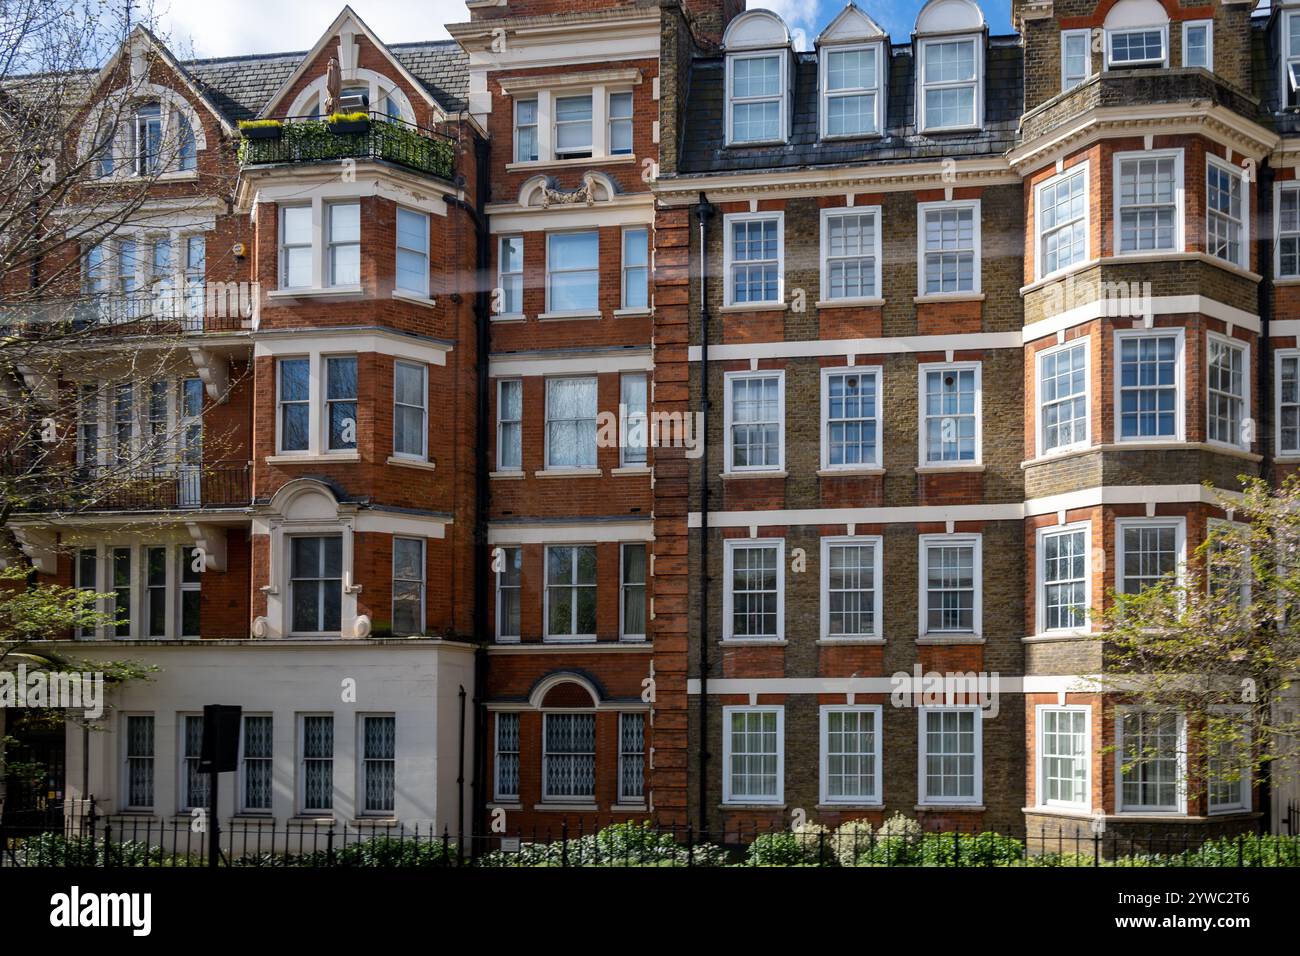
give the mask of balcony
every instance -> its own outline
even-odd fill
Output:
[[[384,114],[371,112],[367,120],[344,125],[316,118],[290,118],[282,120],[279,127],[264,127],[260,130],[246,129],[239,147],[240,168],[285,164],[329,162],[343,159],[384,161],[448,181],[454,178],[455,139],[443,133],[393,119]]]
[[[96,337],[103,334],[156,336],[238,332],[249,328],[255,294],[250,283],[187,283],[182,290],[163,283],[151,290],[122,293],[87,293],[77,296],[14,302],[0,302],[0,324],[11,330],[20,329],[31,338]]]
[[[73,514],[112,512],[186,512],[251,508],[251,461],[198,465],[173,464],[138,468],[106,466],[81,467],[66,471],[26,472],[14,474],[15,469],[7,468],[11,475],[4,481],[9,500],[16,502],[13,512],[28,514],[50,513]]]

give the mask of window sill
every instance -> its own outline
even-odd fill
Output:
[[[1101,265],[1140,262],[1196,261],[1220,268],[1227,272],[1244,278],[1253,283],[1258,283],[1263,280],[1260,274],[1203,251],[1183,251],[1169,250],[1155,253],[1145,250],[1127,253],[1121,252],[1098,260]]]
[[[580,310],[578,311],[554,312],[544,312],[537,316],[538,321],[563,321],[586,320],[598,320],[602,318],[602,312],[598,310]]]
[[[436,463],[424,459],[406,458],[394,455],[387,458],[386,463],[390,465],[413,468],[423,470],[432,471],[436,469]]]
[[[489,320],[493,323],[500,323],[504,324],[515,323],[521,323],[526,321],[526,316],[521,313],[504,313],[502,314],[492,315]]]
[[[847,467],[839,468],[833,467],[820,469],[815,473],[819,477],[848,477],[879,476],[885,474],[885,468],[876,466],[866,467]]]
[[[428,308],[432,308],[436,306],[437,301],[436,299],[413,292],[398,289],[394,289],[391,293],[391,297],[397,300],[409,302]]]
[[[650,317],[653,313],[650,308],[622,308],[614,311],[614,316],[618,318],[643,317]]]
[[[270,465],[305,464],[347,463],[360,461],[359,452],[349,452],[347,453],[313,454],[308,453],[302,454],[281,454],[268,456],[264,459],[265,463]]]
[[[1051,632],[1042,632],[1031,635],[1027,635],[1021,638],[1022,643],[1048,643],[1066,641],[1087,640],[1102,637],[1099,633],[1087,631],[1055,631]]]
[[[542,640],[542,643],[550,645],[578,645],[593,644],[597,643],[598,637],[594,635],[575,635],[571,636],[565,635],[545,635]]]
[[[884,803],[832,802],[820,802],[815,805],[815,809],[822,811],[840,812],[847,811],[879,811],[885,808]]]
[[[784,301],[776,302],[759,302],[724,305],[718,308],[717,312],[723,314],[731,314],[761,311],[785,311],[787,307]]]
[[[507,471],[497,471],[489,472],[489,479],[516,480],[526,478],[526,473],[521,470],[509,470]]]
[[[719,809],[726,810],[750,810],[773,811],[783,811],[787,808],[785,802],[771,802],[765,803],[761,802],[757,803],[753,802],[733,802],[725,800],[718,805]]]
[[[641,804],[614,804],[608,809],[612,812],[624,813],[637,812],[648,812],[648,806],[643,803]]]
[[[506,164],[505,168],[507,172],[537,170],[549,168],[563,168],[626,164],[634,164],[638,161],[635,154],[630,153],[595,157],[565,159],[561,158],[518,161]]]
[[[964,634],[922,634],[917,637],[916,644],[921,645],[952,645],[975,644],[984,644],[985,640],[981,635],[972,633]]]
[[[651,467],[640,465],[631,465],[627,466],[622,466],[611,469],[610,474],[623,476],[632,475],[650,475],[652,471]]]
[[[919,475],[954,473],[979,473],[985,471],[985,466],[981,463],[960,463],[949,465],[916,465],[914,471]]]
[[[818,309],[881,307],[885,301],[882,297],[865,297],[863,298],[845,298],[826,300],[819,300],[814,303],[814,307]]]
[[[501,800],[489,802],[486,806],[490,809],[523,810],[523,804],[517,801],[512,802]]]
[[[789,642],[785,639],[781,638],[723,638],[717,642],[719,646],[762,646],[783,647],[787,646]]]
[[[539,811],[578,812],[594,812],[599,810],[598,804],[594,803],[587,804],[567,803],[551,803],[543,802],[534,805],[532,810]]]
[[[359,285],[354,286],[326,287],[317,288],[313,287],[279,289],[268,291],[266,295],[268,299],[275,300],[294,299],[306,297],[326,298],[331,297],[349,297],[364,294],[364,288]]]
[[[919,803],[914,806],[914,810],[920,812],[937,812],[950,811],[973,812],[982,812],[986,810],[986,806],[982,804],[944,803]]]
[[[778,478],[783,479],[787,477],[788,473],[784,470],[756,470],[752,471],[730,472],[722,472],[719,477],[724,480],[757,479],[773,479]]]
[[[532,475],[537,478],[551,479],[560,478],[594,478],[603,476],[603,469],[597,468],[575,468],[573,469],[547,469],[535,471]]]
[[[887,640],[882,637],[842,637],[824,636],[813,642],[818,646],[884,646]]]
[[[916,295],[913,300],[915,304],[971,302],[982,302],[987,297],[982,293],[964,292],[956,293],[943,293]]]

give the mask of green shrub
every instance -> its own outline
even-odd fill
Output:
[[[336,112],[331,114],[328,118],[328,123],[355,122],[369,121],[370,117],[367,112],[357,111],[359,112],[345,113]]]
[[[750,845],[747,852],[747,863],[754,866],[809,866],[830,865],[834,864],[833,839],[827,827],[814,823],[804,823],[789,831],[772,832],[758,836]]]
[[[873,829],[869,821],[862,819],[847,821],[836,829],[830,838],[834,854],[840,866],[849,866],[868,865],[870,861],[871,849],[874,843]]]
[[[592,866],[721,866],[727,863],[727,854],[723,849],[712,844],[697,844],[689,848],[678,843],[672,834],[655,831],[649,822],[640,823],[626,822],[605,827],[597,833],[559,842],[522,844],[518,852],[493,851],[479,858],[475,865],[487,867]]]
[[[280,120],[272,119],[255,119],[253,120],[242,120],[238,122],[238,127],[241,132],[248,129],[277,128],[283,128],[283,124]]]
[[[975,834],[961,834],[955,837],[951,834],[930,833],[925,835],[922,842],[921,855],[924,866],[999,866],[1018,865],[1024,857],[1024,845],[1020,840],[992,832]]]

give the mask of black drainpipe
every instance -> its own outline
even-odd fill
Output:
[[[1258,286],[1258,310],[1261,322],[1258,350],[1257,376],[1262,385],[1258,411],[1256,436],[1264,455],[1260,470],[1261,477],[1271,483],[1274,477],[1273,458],[1277,451],[1274,446],[1275,424],[1273,402],[1275,393],[1269,336],[1273,304],[1274,254],[1271,238],[1274,234],[1272,226],[1277,211],[1273,206],[1274,171],[1267,167],[1257,167],[1256,184],[1259,208],[1256,249],[1258,272],[1263,277]],[[1272,762],[1266,762],[1261,766],[1260,795],[1264,831],[1270,830],[1273,817]]]
[[[716,210],[701,192],[697,209],[699,238],[701,347],[700,379],[701,407],[700,413],[701,473],[700,524],[699,528],[700,572],[699,655],[700,679],[699,711],[698,826],[702,833],[708,830],[708,763],[710,759],[708,719],[709,631],[709,504],[708,415],[710,406],[707,224]]]
[[[473,714],[474,730],[472,763],[470,856],[477,856],[479,849],[478,838],[487,833],[486,781],[487,763],[486,733],[487,729],[488,615],[490,555],[487,540],[488,499],[489,383],[488,364],[490,308],[490,290],[487,285],[490,239],[485,209],[488,198],[487,175],[489,156],[486,140],[474,136],[474,151],[476,166],[476,192],[473,204],[452,196],[447,202],[467,212],[474,221],[476,231],[474,308],[476,332],[476,411],[474,460],[475,476],[475,494],[473,604],[475,652]]]

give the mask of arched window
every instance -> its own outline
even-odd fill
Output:
[[[1123,69],[1169,65],[1169,18],[1163,6],[1156,0],[1120,0],[1108,13],[1104,22],[1106,69]]]
[[[723,42],[726,52],[726,140],[729,145],[779,143],[787,141],[789,129],[789,104],[791,60],[789,30],[779,16],[764,10],[752,10],[735,18],[727,28]]]
[[[985,21],[979,8],[968,0],[930,0],[918,15],[914,36],[915,69],[917,78],[917,131],[926,133],[954,131],[983,127]]]

